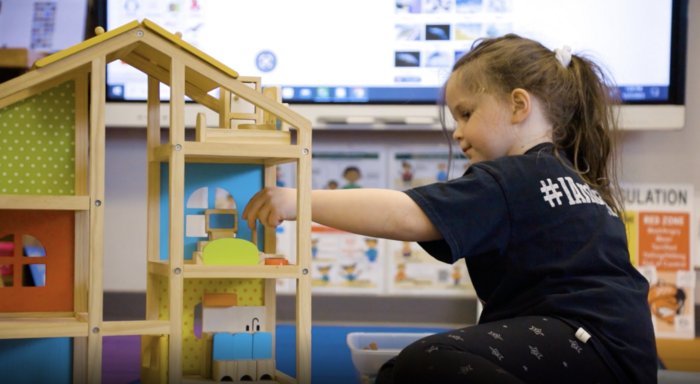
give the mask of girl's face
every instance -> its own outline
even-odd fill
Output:
[[[492,96],[484,92],[473,94],[456,79],[453,75],[447,83],[446,92],[446,103],[457,124],[453,136],[454,140],[458,142],[462,150],[472,163],[499,158],[508,155],[515,142],[514,131],[511,126],[507,107]]]

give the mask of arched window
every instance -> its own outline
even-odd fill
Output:
[[[186,216],[185,225],[185,237],[208,238],[205,228],[205,218],[204,211],[207,209],[236,209],[236,204],[234,198],[227,190],[217,187],[213,188],[214,196],[210,198],[209,193],[210,189],[207,187],[203,187],[194,191],[188,198],[185,211]]]

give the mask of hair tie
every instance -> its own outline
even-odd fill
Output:
[[[561,49],[557,48],[558,49],[554,49],[555,57],[560,64],[565,68],[566,68],[570,65],[572,55],[571,54],[571,47],[567,46],[563,46]]]

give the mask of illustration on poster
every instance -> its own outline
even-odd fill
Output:
[[[365,241],[368,248],[365,252],[365,254],[370,262],[372,263],[376,261],[378,256],[377,245],[378,241],[374,238],[366,238]]]
[[[322,275],[321,280],[326,283],[328,283],[330,280],[329,273],[331,269],[331,266],[318,266],[317,268],[318,270],[321,274]]]
[[[341,275],[350,283],[354,282],[358,279],[360,274],[361,274],[361,271],[357,270],[357,266],[356,264],[353,264],[349,265],[341,266],[344,272],[344,276],[342,273]]]
[[[361,186],[357,184],[357,181],[361,179],[361,174],[359,168],[354,166],[349,166],[351,167],[347,167],[343,173],[343,178],[347,180],[349,183],[342,187],[342,189],[350,189],[361,188]]]
[[[438,173],[436,177],[437,181],[440,182],[446,182],[447,180],[447,174],[446,169],[447,171],[447,165],[443,163],[439,163],[441,164],[438,164]]]
[[[402,167],[402,171],[400,172],[402,180],[405,183],[410,183],[413,179],[413,168],[410,163],[406,162],[403,162],[401,166]]]
[[[670,324],[674,324],[675,316],[682,315],[686,299],[686,295],[682,288],[676,287],[675,285],[666,283],[660,280],[658,283],[650,287],[648,297],[648,301],[652,312],[657,318]]]
[[[318,241],[320,241],[316,238],[312,238],[311,241],[311,245],[312,259],[313,259],[317,258],[318,254]]]

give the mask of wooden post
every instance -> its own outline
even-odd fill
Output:
[[[230,118],[231,110],[231,92],[224,88],[220,86],[220,100],[219,125],[220,128],[231,128],[231,116]]]
[[[89,83],[88,72],[78,75],[75,79],[75,185],[75,196],[88,196],[88,142],[89,138],[88,91]],[[89,234],[89,211],[76,211],[75,216],[74,301],[74,313],[88,313],[89,256],[90,249]],[[73,339],[73,384],[87,384],[88,337],[81,337]]]
[[[276,331],[276,279],[265,279],[264,290],[264,304],[266,308],[266,321],[267,331],[272,333],[272,359],[275,359]],[[276,254],[276,228],[264,228],[264,253],[269,254]],[[276,165],[266,165],[264,168],[264,187],[276,186]]]
[[[169,384],[180,384],[182,380],[182,357],[183,339],[182,330],[184,270],[184,216],[185,138],[184,112],[185,104],[185,65],[173,57],[171,65],[170,94],[170,127],[169,132],[171,149],[169,167],[169,194],[170,198],[169,259],[170,271],[169,286],[170,290],[169,305],[171,329],[169,355]]]
[[[311,281],[310,264],[311,246],[310,242],[311,234],[311,130],[306,131],[297,126],[298,144],[302,154],[297,165],[297,262],[301,270],[306,272],[301,274],[297,281],[296,310],[297,342],[297,383],[311,383],[311,377]]]
[[[160,188],[161,164],[159,159],[148,163],[147,222],[147,262],[160,261]],[[160,145],[161,139],[159,81],[150,75],[148,79],[147,122],[147,149],[149,153]],[[147,273],[146,320],[159,320],[158,281],[156,274]]]
[[[102,336],[99,330],[102,324],[103,308],[103,262],[104,248],[103,244],[104,226],[105,154],[105,74],[106,60],[105,55],[93,60],[91,64],[90,95],[90,144],[89,189],[91,200],[90,214],[89,261],[88,327],[88,365],[87,374],[89,383],[101,383],[102,343]]]
[[[205,142],[206,140],[207,127],[206,118],[206,114],[201,112],[197,114],[196,123],[196,141],[199,142]]]

